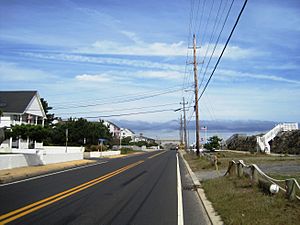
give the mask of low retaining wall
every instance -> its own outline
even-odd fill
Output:
[[[65,162],[70,161],[79,160],[83,159],[83,153],[62,153],[54,154],[56,153],[48,154],[47,153],[42,151],[37,154],[6,154],[0,155],[0,170],[5,169],[9,169],[21,167],[32,166],[43,165],[55,163]]]
[[[38,155],[34,154],[3,154],[5,155],[0,155],[0,170],[5,169],[10,169],[20,167],[31,166],[38,165],[42,165],[43,163]]]
[[[66,148],[65,146],[43,146],[43,148],[30,149],[26,148],[1,148],[1,152],[19,153],[28,154],[35,154],[39,152],[43,152],[47,154],[59,154],[64,153],[62,154],[69,153],[83,153],[85,149],[85,147],[75,147],[71,146]]]
[[[121,154],[120,151],[105,151],[101,152],[84,152],[84,158],[95,158],[109,156],[119,155]]]
[[[42,146],[44,147],[40,150],[42,150],[46,151],[47,154],[51,154],[55,153],[53,154],[62,153],[83,153],[85,149],[85,147],[78,147],[68,146],[67,148],[64,146]]]
[[[44,164],[44,165],[47,164],[58,163],[71,161],[78,160],[82,160],[83,158],[83,153],[63,153],[57,154],[51,153],[53,154],[46,154],[41,157]]]

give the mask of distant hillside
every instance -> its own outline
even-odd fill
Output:
[[[298,154],[300,154],[300,130],[296,130],[294,131],[282,132],[270,142],[271,150],[271,152],[276,153]]]
[[[271,152],[273,153],[294,154],[300,154],[300,130],[295,130],[297,131],[293,131],[283,132],[281,133],[271,141],[270,140]],[[256,137],[255,135],[251,136],[247,136],[235,134],[236,135],[231,136],[226,142],[227,149],[233,150],[244,151],[257,151],[257,146]]]
[[[232,136],[226,141],[227,150],[228,149],[232,150],[245,151],[257,151],[257,147],[256,136],[249,136],[236,134]]]

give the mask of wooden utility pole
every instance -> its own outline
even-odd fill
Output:
[[[185,104],[188,104],[185,102],[185,98],[183,96],[183,105],[184,121],[184,137],[185,151],[187,151],[188,144],[187,137],[187,130],[186,117],[186,113]]]
[[[196,49],[197,49],[196,42],[196,38],[194,33],[193,38],[193,54],[194,58],[193,62],[194,66],[194,79],[195,85],[194,83],[195,95],[195,105],[196,123],[196,153],[199,157],[200,151],[200,137],[199,120],[198,102],[198,81],[197,66]]]
[[[182,146],[183,142],[183,122],[182,115],[181,113],[180,124],[180,143]]]

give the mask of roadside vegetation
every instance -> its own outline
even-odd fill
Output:
[[[38,142],[44,142],[44,145],[55,146],[64,146],[67,142],[69,146],[85,146],[86,151],[105,151],[113,148],[111,147],[120,145],[120,137],[113,137],[109,131],[108,127],[103,124],[103,121],[88,121],[82,118],[70,118],[64,121],[60,118],[48,112],[52,109],[45,99],[41,98],[41,102],[46,115],[46,118],[44,122],[44,127],[41,125],[24,124],[12,126],[8,129],[0,129],[0,144],[6,139],[11,137],[15,140],[20,137],[25,140],[28,138],[31,143]],[[155,141],[151,142],[142,141],[136,142],[132,142],[131,137],[126,137],[121,140],[121,145],[134,146],[142,147],[143,146],[150,147],[159,145]],[[100,146],[99,139],[105,140]],[[0,108],[0,116],[3,114]]]
[[[291,162],[300,164],[300,157],[298,156],[272,156],[261,153],[243,154],[245,153],[236,153],[223,151],[221,152],[211,152],[211,154],[216,155],[218,159],[218,168],[221,169],[227,169],[230,161],[233,160],[243,160],[247,164],[252,164],[254,163],[258,165],[263,164],[269,164],[283,162],[281,163],[286,163]],[[197,157],[195,153],[189,153],[184,155],[185,159],[188,161],[190,166],[193,171],[206,170],[211,170],[215,169],[214,163],[204,156]]]
[[[291,202],[286,199],[282,191],[275,195],[264,194],[258,187],[252,187],[249,178],[243,178],[241,179],[229,177],[221,177],[215,179],[203,181],[202,186],[208,199],[212,202],[214,208],[221,216],[225,224],[232,225],[249,224],[253,225],[257,224],[272,225],[283,225],[281,224],[290,225],[299,223],[300,219],[300,205],[298,200]]]
[[[130,154],[138,152],[139,152],[141,151],[136,151],[130,148],[123,148],[125,147],[121,148],[121,154]]]
[[[246,175],[242,178],[223,176],[225,173],[220,173],[218,178],[210,178],[202,180],[201,183],[207,197],[212,203],[214,208],[222,218],[225,224],[235,225],[244,224],[262,224],[266,225],[297,224],[300,220],[300,205],[298,200],[292,201],[287,200],[284,192],[280,191],[275,196],[265,192],[257,185],[252,186],[250,177]],[[230,160],[243,160],[247,164],[251,164],[264,165],[271,168],[273,163],[275,166],[294,165],[300,165],[300,157],[284,156],[272,156],[258,153],[248,154],[228,152],[211,152],[211,155],[216,155],[218,158],[218,165],[219,169],[227,170]],[[193,153],[184,154],[184,157],[188,162],[192,170],[199,173],[205,173],[216,169],[214,164],[211,160],[212,157],[206,156],[198,157]],[[276,179],[284,180],[290,178],[294,178],[300,183],[300,171],[296,170],[292,172],[282,173],[283,170],[280,169],[266,174]],[[299,195],[298,191],[295,192]]]

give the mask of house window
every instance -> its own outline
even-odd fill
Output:
[[[14,115],[12,119],[12,120],[16,121],[20,121],[20,116],[18,115]]]

